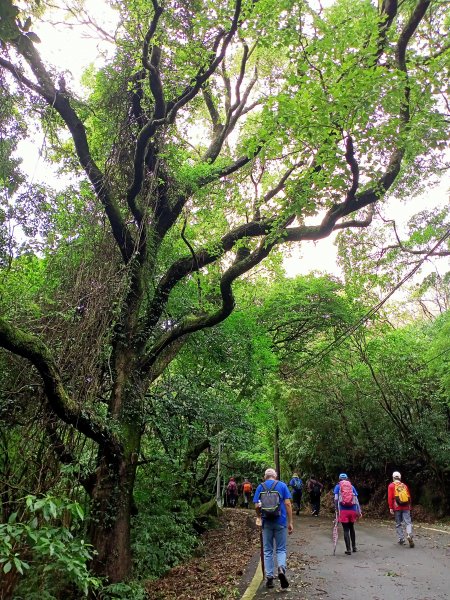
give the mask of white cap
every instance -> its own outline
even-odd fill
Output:
[[[395,479],[401,479],[401,475],[400,472],[396,471],[394,471],[392,475],[392,478]]]

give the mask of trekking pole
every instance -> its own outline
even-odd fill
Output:
[[[262,525],[260,528],[260,556],[261,564],[263,579],[265,578],[265,573],[264,554],[263,540]]]
[[[335,555],[338,538],[338,511],[336,511],[335,516],[335,520],[334,520],[332,536],[333,544],[333,555]]]
[[[262,521],[261,517],[257,517],[256,520],[256,525],[259,527],[260,531],[260,556],[261,566],[263,577],[264,580],[265,574],[264,554],[263,539],[262,525]]]

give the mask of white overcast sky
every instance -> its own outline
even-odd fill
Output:
[[[79,82],[84,69],[92,63],[98,66],[102,64],[104,55],[113,51],[112,45],[97,38],[84,27],[76,26],[71,28],[62,24],[55,25],[53,21],[63,21],[63,15],[56,15],[46,18],[47,22],[32,28],[42,40],[39,50],[45,62],[52,64],[64,74],[68,88],[82,94]],[[306,273],[315,270],[338,274],[339,270],[336,263],[336,249],[333,235],[318,242],[304,242],[285,259],[285,266],[288,274]],[[449,201],[450,176],[446,175],[437,187],[433,187],[420,196],[407,202],[397,200],[393,198],[386,204],[385,217],[395,219],[400,223],[405,223],[412,215],[421,210],[442,206]],[[42,174],[45,170],[45,181],[56,184],[58,178],[50,173],[39,155],[40,143],[29,145],[21,144],[19,151],[22,159],[24,168],[34,180],[44,179]],[[105,5],[102,0],[87,0],[86,4],[92,17],[107,31],[113,34],[117,20],[117,13]]]

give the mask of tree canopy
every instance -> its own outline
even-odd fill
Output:
[[[297,361],[331,331],[345,327],[349,306],[333,297],[337,283],[318,281],[316,290],[296,288],[281,303],[275,290],[260,321],[274,321],[250,344],[237,340],[237,331],[253,331],[253,324],[230,321],[229,330],[224,323],[236,309],[238,286],[240,302],[263,301],[261,290],[279,270],[283,248],[309,240],[319,241],[334,231],[343,231],[342,244],[356,264],[350,232],[363,230],[372,223],[376,205],[395,196],[408,198],[430,176],[444,170],[448,143],[448,101],[445,95],[449,69],[448,22],[445,3],[434,0],[383,1],[377,5],[367,0],[339,0],[324,9],[319,3],[295,0],[139,1],[110,2],[118,14],[114,54],[99,71],[88,70],[83,80],[88,93],[84,98],[40,55],[39,48],[47,43],[32,30],[47,9],[47,2],[29,2],[16,6],[13,0],[3,0],[0,9],[1,154],[0,333],[8,414],[21,429],[20,410],[32,415],[37,448],[52,461],[54,476],[62,465],[69,466],[89,499],[89,538],[94,547],[93,572],[115,583],[131,574],[131,522],[140,470],[162,444],[182,476],[202,454],[205,479],[212,468],[212,440],[226,423],[238,418],[225,401],[229,385],[238,404],[249,400],[253,387],[273,375],[278,361],[286,365],[290,351]],[[58,191],[25,176],[11,153],[20,137],[32,141],[37,128],[44,132],[48,157],[65,183]],[[223,324],[220,331],[238,357],[212,356],[209,329]],[[309,316],[283,324],[281,314],[314,299]],[[192,422],[171,453],[170,428],[191,418]],[[314,330],[303,349],[286,343]],[[52,488],[51,470],[39,484],[40,493]],[[7,487],[10,503],[20,504],[20,494]],[[65,6],[72,15],[82,14],[80,5]],[[21,229],[21,237],[9,235],[11,226]],[[270,336],[280,352],[272,354]],[[415,242],[427,244],[426,233]],[[222,378],[223,389],[213,383]]]

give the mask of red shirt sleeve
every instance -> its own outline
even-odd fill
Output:
[[[390,483],[388,487],[388,501],[389,509],[394,509],[394,502],[395,494],[394,483]]]

